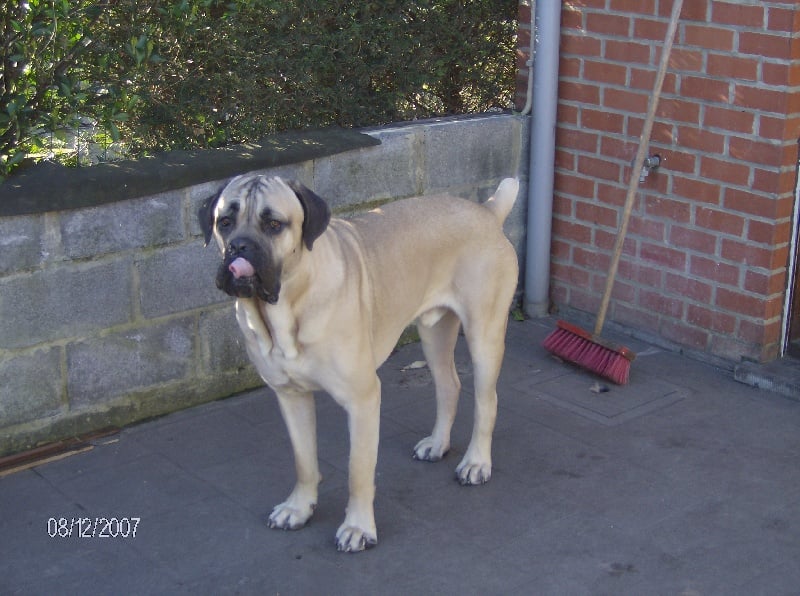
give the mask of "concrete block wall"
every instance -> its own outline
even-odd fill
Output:
[[[213,280],[219,257],[214,246],[203,248],[195,215],[202,201],[219,190],[226,180],[217,180],[145,197],[79,210],[0,218],[0,455],[113,426],[121,426],[261,385],[246,356],[233,315],[232,300],[215,288]],[[419,122],[363,131],[380,139],[381,145],[263,171],[300,180],[330,201],[333,211],[346,216],[377,202],[446,191],[477,200],[488,197],[502,177],[522,175],[523,190],[506,229],[522,258],[524,234],[528,119],[507,114]]]
[[[640,185],[608,315],[609,322],[653,340],[728,367],[741,360],[767,361],[780,355],[786,298],[798,154],[798,95],[800,10],[797,2],[738,0],[694,0],[684,3],[648,152],[662,156],[662,165]],[[592,320],[598,309],[615,236],[672,6],[672,0],[587,0],[562,3],[556,164],[551,277],[551,302],[562,314]],[[524,103],[531,2],[520,2],[518,106]]]

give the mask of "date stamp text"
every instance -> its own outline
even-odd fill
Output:
[[[141,521],[141,517],[50,517],[47,521],[47,534],[52,538],[70,538],[87,539],[96,538],[100,539],[107,538],[135,538]]]

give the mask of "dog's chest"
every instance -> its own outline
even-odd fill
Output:
[[[269,386],[275,389],[288,388],[304,391],[314,391],[322,388],[315,378],[315,373],[309,365],[310,360],[301,352],[292,358],[288,358],[279,350],[274,347],[270,350],[266,349],[262,342],[258,342],[254,351],[248,342],[248,351],[253,362],[260,375]]]
[[[244,337],[248,354],[259,374],[267,384],[276,389],[287,387],[305,391],[317,390],[321,388],[316,376],[319,371],[312,363],[315,359],[298,343],[292,321],[284,317],[271,317],[269,326],[266,324],[258,306],[251,301],[238,300],[236,306],[236,313],[238,322]]]

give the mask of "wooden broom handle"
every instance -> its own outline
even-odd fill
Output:
[[[621,223],[615,243],[610,267],[600,308],[597,317],[594,329],[594,335],[600,335],[605,319],[616,275],[632,209],[638,188],[641,174],[653,126],[654,119],[665,76],[682,5],[684,0],[674,0],[670,20],[663,47],[659,66],[653,92],[650,98],[648,108],[632,170],[631,177],[623,210]]]

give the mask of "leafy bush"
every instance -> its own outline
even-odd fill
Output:
[[[418,2],[339,0],[205,0],[165,2],[157,0],[5,0],[0,22],[3,50],[0,72],[0,176],[10,171],[22,158],[41,150],[47,139],[61,139],[80,122],[91,121],[113,141],[122,139],[133,156],[166,149],[209,147],[255,140],[275,131],[332,125],[359,127],[418,118],[483,111],[512,105],[517,0],[422,0]]]
[[[72,9],[67,2],[48,2],[3,0],[0,15],[0,32],[2,36],[2,62],[0,66],[0,177],[21,162],[27,153],[36,151],[42,147],[44,130],[63,137],[66,127],[74,126],[79,122],[78,112],[90,97],[75,84],[76,66],[92,43],[88,32],[96,26],[103,9],[86,2]]]

